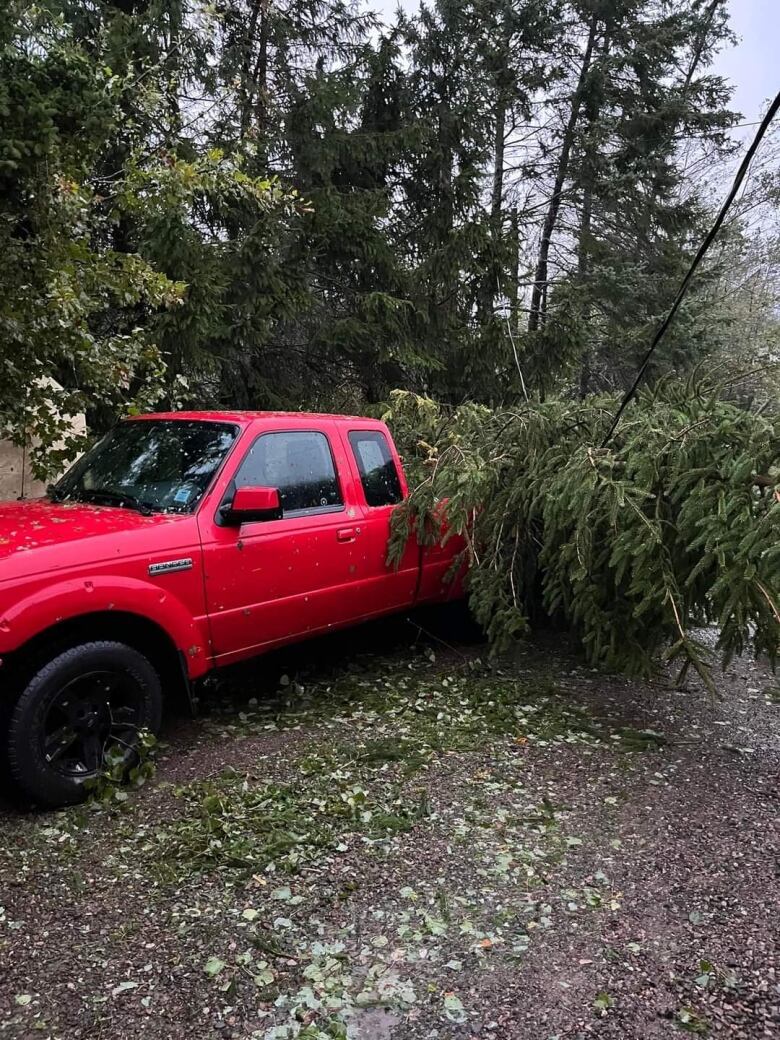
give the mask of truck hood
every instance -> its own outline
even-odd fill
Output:
[[[56,549],[91,541],[85,555],[95,560],[117,555],[120,548],[116,542],[116,535],[123,535],[124,546],[131,552],[131,543],[138,540],[131,532],[148,532],[147,537],[141,536],[143,542],[157,529],[188,519],[180,514],[153,514],[145,517],[133,509],[80,503],[56,503],[46,498],[14,502],[0,502],[0,564],[14,560],[13,574],[28,573],[68,563]],[[0,581],[7,575],[4,565],[0,571]]]

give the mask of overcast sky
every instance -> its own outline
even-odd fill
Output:
[[[732,107],[741,112],[747,121],[757,120],[763,113],[764,102],[780,90],[780,0],[729,0],[732,27],[740,39],[736,46],[727,49],[719,55],[715,64],[715,70],[729,79],[735,86]]]
[[[740,39],[735,47],[730,47],[718,56],[714,70],[729,79],[735,86],[732,107],[742,113],[746,122],[760,119],[765,101],[780,90],[780,0],[729,0],[732,27]],[[398,5],[398,0],[374,0],[373,7],[390,17]],[[417,8],[418,0],[401,0],[401,6],[410,11]]]

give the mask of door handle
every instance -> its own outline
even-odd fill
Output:
[[[342,528],[337,530],[337,541],[342,542],[347,542],[355,540],[356,532],[354,528]]]

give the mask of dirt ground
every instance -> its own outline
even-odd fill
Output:
[[[659,1038],[690,1034],[755,1039],[780,1036],[780,687],[765,666],[742,659],[719,682],[716,701],[694,683],[681,691],[665,681],[634,682],[593,672],[554,639],[536,643],[498,666],[486,664],[484,646],[447,645],[400,622],[329,640],[251,665],[213,686],[198,720],[169,719],[153,779],[123,800],[108,786],[86,806],[47,815],[0,808],[0,1038],[92,1038],[306,1040],[562,1040],[566,1038]]]

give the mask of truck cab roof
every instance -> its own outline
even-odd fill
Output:
[[[130,417],[129,421],[169,420],[178,421],[201,421],[224,422],[246,425],[259,420],[276,421],[310,421],[354,424],[359,423],[364,429],[376,426],[385,427],[381,420],[351,415],[292,411],[228,410],[190,410],[150,413]]]

